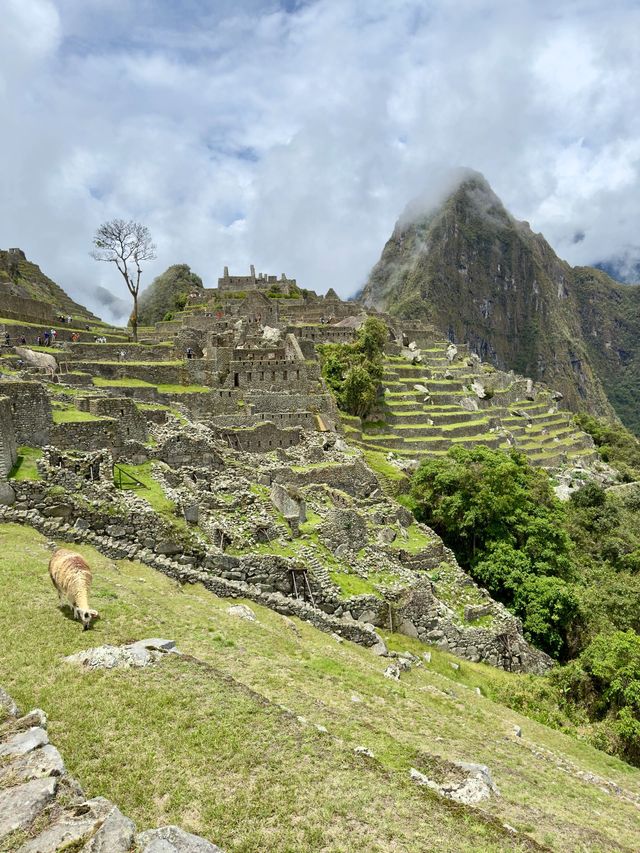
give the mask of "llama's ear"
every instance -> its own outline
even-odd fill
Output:
[[[99,616],[99,615],[98,611],[94,610],[90,610],[89,612],[92,618],[98,618]]]

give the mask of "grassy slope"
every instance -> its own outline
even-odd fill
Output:
[[[92,562],[95,575],[93,602],[103,617],[89,633],[58,612],[46,571],[49,554],[40,535],[14,525],[1,525],[0,580],[4,593],[0,605],[0,681],[24,707],[42,706],[50,718],[50,735],[89,794],[111,797],[142,826],[173,821],[211,838],[228,851],[368,850],[383,851],[514,849],[516,843],[472,813],[440,801],[408,782],[408,768],[421,765],[420,752],[489,764],[503,796],[486,804],[487,811],[557,850],[638,849],[638,809],[558,769],[553,762],[532,752],[547,749],[638,794],[640,773],[620,762],[491,702],[454,682],[478,685],[484,690],[515,677],[463,661],[458,671],[450,669],[448,656],[436,653],[429,668],[415,669],[398,684],[381,677],[387,662],[356,646],[337,642],[307,625],[253,605],[258,623],[246,622],[226,614],[228,603],[195,586],[182,589],[153,570],[125,560],[115,564],[88,548],[79,548]],[[62,664],[61,656],[104,642],[118,643],[147,636],[167,636],[205,663],[172,657],[148,670],[84,673]],[[352,749],[361,743],[374,751],[376,760],[355,757]],[[521,740],[510,735],[513,723],[524,727]],[[314,724],[325,725],[329,733],[318,732]],[[398,637],[401,649],[412,642]]]

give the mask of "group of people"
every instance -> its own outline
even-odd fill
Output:
[[[51,345],[56,344],[58,332],[53,328],[49,330],[45,330],[43,334],[38,336],[35,343],[39,346],[47,346]]]
[[[69,324],[69,326],[72,322],[72,318],[70,315],[58,314],[56,318],[58,322],[64,324]]]
[[[9,332],[5,332],[4,339],[4,344],[6,347],[10,347],[13,345],[11,340],[11,336]],[[26,342],[26,337],[23,335],[19,337],[18,343],[21,345],[26,345],[27,341]]]

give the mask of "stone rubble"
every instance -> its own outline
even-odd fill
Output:
[[[127,645],[119,646],[105,645],[84,650],[64,658],[67,663],[79,665],[89,670],[99,669],[128,668],[146,667],[157,661],[168,653],[180,654],[173,641],[155,638],[141,640]]]

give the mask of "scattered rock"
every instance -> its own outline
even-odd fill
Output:
[[[178,653],[174,641],[156,638],[137,641],[132,644],[121,646],[104,645],[79,652],[64,659],[67,663],[79,664],[89,669],[104,669],[145,667],[155,662],[167,653]]]
[[[97,797],[84,803],[81,808],[76,810],[79,814],[73,812],[66,811],[55,821],[34,838],[30,839],[18,849],[18,853],[54,853],[76,842],[84,840],[108,814],[113,806],[109,801],[101,797]]]
[[[4,691],[4,689],[0,688],[0,716],[4,711],[4,715],[8,716],[17,717],[19,714],[19,709],[12,697]]]
[[[13,725],[12,728],[14,732],[21,731],[25,731],[31,728],[37,727],[46,729],[47,725],[47,719],[46,715],[42,709],[36,708],[31,711],[27,714],[17,719]]]
[[[46,731],[39,727],[33,727],[26,731],[18,733],[9,738],[6,742],[0,745],[0,757],[24,755],[41,746],[48,744],[49,739]]]
[[[401,671],[399,666],[397,663],[393,663],[386,668],[383,673],[384,677],[394,680],[399,681]]]
[[[428,651],[422,653],[422,657],[423,659],[426,663],[430,663],[432,658],[432,653]]]
[[[460,669],[460,665],[456,663],[452,662],[450,662],[450,667],[456,671]]]
[[[439,771],[439,775],[449,776],[442,781],[436,781],[412,767],[410,771],[410,778],[419,785],[423,785],[436,791],[443,797],[468,805],[474,805],[493,796],[499,796],[499,792],[493,781],[489,768],[485,765],[462,762],[443,762],[443,766]]]
[[[252,622],[256,622],[256,617],[254,612],[249,606],[242,604],[234,605],[227,608],[227,614],[233,616]]]
[[[84,847],[82,853],[126,853],[132,846],[136,830],[134,822],[122,814],[118,808],[114,806],[96,833]]]
[[[480,399],[485,399],[487,395],[484,385],[478,380],[476,378],[471,384],[470,388],[476,395]]]
[[[34,779],[64,775],[65,767],[61,756],[57,749],[49,743],[23,755],[16,757],[9,763],[0,764],[0,785],[7,784],[12,779],[14,783],[30,781]]]
[[[374,758],[374,754],[371,750],[366,747],[362,746],[358,746],[354,748],[354,753],[358,755],[362,755],[369,758]]]
[[[54,798],[57,786],[57,779],[51,777],[42,779],[36,779],[0,792],[0,841],[10,833],[30,825],[35,819]]]
[[[417,639],[418,637],[418,632],[415,624],[408,619],[403,619],[397,624],[396,631],[402,635]]]
[[[191,834],[174,825],[171,825],[144,832],[136,836],[136,843],[140,853],[223,853],[221,848],[202,838]]]
[[[378,640],[374,645],[370,647],[373,653],[378,656],[388,656],[388,650],[384,641],[379,637]]]
[[[522,737],[522,730],[520,726],[514,724],[513,728],[513,732],[515,736],[519,738]]]

